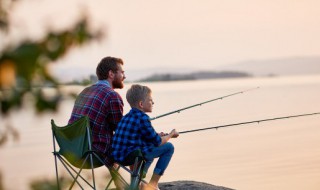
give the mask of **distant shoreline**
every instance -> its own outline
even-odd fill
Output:
[[[250,74],[245,72],[231,71],[223,71],[219,72],[211,71],[198,71],[200,72],[195,72],[184,74],[171,73],[157,74],[153,74],[149,76],[139,80],[136,81],[139,82],[147,82],[166,81],[173,81],[188,80],[192,80],[211,79],[230,78],[245,78],[252,77],[254,76]]]

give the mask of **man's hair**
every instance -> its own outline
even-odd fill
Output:
[[[118,69],[118,64],[124,65],[122,59],[108,56],[108,57],[103,58],[98,65],[96,69],[96,74],[99,80],[103,80],[108,78],[108,74],[110,70],[114,72],[116,72]]]
[[[149,87],[136,84],[133,84],[130,89],[129,88],[126,94],[126,98],[131,107],[137,107],[139,102],[140,101],[144,101],[151,92],[152,92],[150,88]]]

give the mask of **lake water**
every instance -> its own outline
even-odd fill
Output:
[[[320,115],[264,122],[257,124],[251,124],[185,134],[181,134],[180,137],[171,141],[175,146],[175,153],[170,165],[161,181],[191,180],[209,183],[241,190],[299,190],[303,189],[314,190],[320,190]],[[320,112],[320,76],[291,76],[285,77],[234,79],[171,82],[167,83],[144,83],[153,89],[154,112],[148,115],[152,117],[187,106],[259,86],[259,89],[230,97],[197,107],[175,114],[154,120],[153,125],[159,131],[167,132],[174,128],[181,131],[256,120],[307,113]],[[0,148],[0,167],[3,177],[3,181],[7,190],[26,190],[30,181],[54,177],[55,173],[52,153],[52,138],[50,122],[52,117],[58,125],[66,125],[73,106],[73,100],[64,100],[61,105],[58,113],[38,114],[31,110],[26,108],[15,113],[8,119],[20,133],[20,139],[17,143],[11,141],[4,146]],[[125,89],[118,91],[124,98],[126,90],[131,84],[127,84]],[[79,91],[84,87],[70,87],[66,90]],[[1,117],[1,127],[9,121]],[[125,114],[129,109],[129,105],[125,103]]]

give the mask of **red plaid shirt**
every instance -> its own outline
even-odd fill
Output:
[[[92,146],[98,153],[104,157],[104,162],[108,165],[112,164],[111,153],[111,149],[113,134],[118,123],[121,119],[123,115],[123,101],[119,94],[112,89],[107,81],[98,81],[97,83],[91,86],[84,89],[78,96],[75,102],[71,117],[69,121],[69,124],[80,118],[82,116],[87,115],[90,120],[90,124],[92,132]]]

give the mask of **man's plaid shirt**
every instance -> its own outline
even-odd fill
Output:
[[[125,160],[126,156],[133,151],[139,148],[142,152],[144,154],[150,151],[153,147],[160,146],[161,142],[161,138],[156,132],[152,126],[148,115],[136,108],[132,108],[129,113],[124,116],[119,123],[114,135],[113,139],[112,148],[112,155],[115,161],[121,162]]]
[[[93,149],[97,151],[100,155],[104,156],[104,160],[107,165],[112,164],[111,153],[111,147],[113,132],[116,128],[118,123],[121,119],[123,115],[123,101],[119,94],[112,89],[107,81],[102,80],[91,86],[84,89],[78,96],[75,103],[69,123],[72,123],[76,120],[85,115],[89,117],[92,134],[92,145]]]

